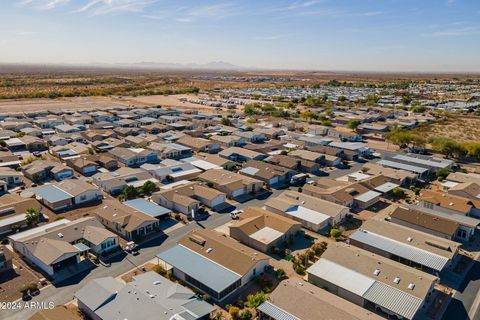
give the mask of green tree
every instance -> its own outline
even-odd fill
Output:
[[[456,157],[458,158],[463,156],[466,154],[466,150],[458,143],[454,140],[449,138],[443,137],[434,137],[428,140],[431,144],[433,150],[440,153],[444,154],[449,157]]]
[[[395,198],[400,199],[404,198],[405,196],[405,192],[400,188],[397,187],[392,190],[392,194]]]
[[[412,98],[409,96],[408,95],[404,95],[403,97],[402,95],[401,102],[402,104],[406,106],[407,105],[408,105],[412,102]]]
[[[257,293],[251,294],[247,296],[247,300],[245,303],[245,305],[252,308],[256,308],[260,305],[267,300],[267,297],[263,291],[258,291]]]
[[[225,117],[223,117],[221,121],[222,125],[229,126],[233,125],[232,124],[231,120],[229,118]]]
[[[253,131],[253,127],[249,126],[248,125],[245,129],[245,131],[249,132],[247,131]]]
[[[351,129],[355,131],[357,131],[358,126],[361,124],[361,121],[356,119],[351,119],[353,120],[348,121],[347,125],[346,123],[347,128]]]
[[[250,310],[248,309],[244,310],[244,311],[240,313],[240,319],[245,320],[253,319],[252,318],[253,316]]]
[[[40,218],[40,214],[37,210],[33,208],[30,208],[26,210],[26,223],[29,225],[35,225],[39,222]]]
[[[445,180],[452,171],[453,170],[451,170],[447,168],[442,168],[437,171],[436,174],[438,180],[441,181]]]
[[[145,195],[149,195],[151,194],[155,191],[157,187],[155,183],[149,180],[147,180],[143,185],[141,188],[142,189],[142,193],[147,194]]]
[[[121,199],[124,200],[129,200],[137,198],[139,193],[137,189],[135,187],[131,186],[128,186],[124,188],[121,195]]]

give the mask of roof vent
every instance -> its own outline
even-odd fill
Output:
[[[375,269],[373,273],[376,277],[377,276],[380,274],[380,270],[379,269]]]
[[[410,283],[408,286],[408,289],[413,290],[415,288],[415,284],[414,283]]]
[[[396,284],[399,284],[400,280],[401,279],[397,277],[392,281]]]
[[[412,237],[408,237],[407,240],[408,242],[412,242],[413,238]]]
[[[64,236],[62,233],[58,233],[58,237],[63,238]]]
[[[154,285],[158,285],[161,284],[161,281],[154,281],[153,283]]]
[[[209,253],[213,251],[213,248],[208,248],[206,251],[206,253]]]

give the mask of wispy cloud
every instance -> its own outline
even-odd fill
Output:
[[[29,31],[18,31],[14,33],[16,34],[14,35],[21,36],[29,36],[37,34],[35,33],[37,32]]]
[[[446,28],[439,30],[431,32],[421,34],[421,36],[426,37],[460,37],[476,35],[480,35],[480,26],[467,26],[463,27],[454,27]]]
[[[279,35],[275,35],[257,36],[253,37],[254,40],[267,41],[272,41],[282,39],[288,36],[289,35],[283,34],[277,34]]]
[[[75,10],[77,12],[87,12],[91,13],[95,15],[101,15],[116,12],[142,12],[148,6],[157,1],[155,0],[90,0],[89,2]]]
[[[49,10],[57,8],[61,6],[65,5],[71,1],[69,0],[24,0],[19,2],[20,7],[21,6],[30,6],[36,9],[41,10]]]
[[[232,3],[223,3],[221,4],[210,5],[191,7],[177,7],[166,10],[163,10],[143,15],[146,18],[158,20],[163,20],[168,19],[179,22],[186,23],[192,22],[203,19],[218,20],[224,19],[228,17],[237,16],[245,13],[246,12]]]

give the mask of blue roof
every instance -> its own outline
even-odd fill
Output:
[[[163,207],[144,199],[138,198],[140,199],[135,199],[127,201],[124,202],[125,205],[131,208],[146,214],[153,217],[158,217],[169,214],[172,211],[168,209]]]
[[[158,254],[157,257],[172,266],[188,275],[219,293],[232,284],[241,279],[241,276],[228,269],[227,269],[199,254],[181,245],[177,245],[172,248]]]
[[[60,155],[72,155],[76,154],[75,151],[74,151],[70,149],[66,150],[63,150],[56,152]]]
[[[47,201],[51,203],[59,202],[73,198],[73,196],[53,185],[45,185],[33,189],[33,191],[36,195],[41,197]]]

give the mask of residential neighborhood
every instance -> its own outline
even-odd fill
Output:
[[[345,110],[339,105],[305,117],[309,105],[299,103],[298,112],[287,121],[271,115],[265,96],[280,93],[285,97],[297,97],[296,89],[223,90],[232,97],[255,94],[262,95],[252,104],[238,104],[227,113],[157,106],[124,106],[33,115],[22,113],[1,115],[0,125],[6,137],[1,139],[0,186],[0,300],[21,303],[54,301],[52,310],[1,310],[1,319],[263,319],[267,320],[368,319],[452,319],[451,315],[461,312],[478,319],[478,266],[480,259],[480,167],[477,158],[442,153],[429,144],[415,145],[393,139],[399,121],[419,125],[418,115],[412,111],[394,112],[381,106]],[[347,94],[347,100],[372,91],[339,87],[326,91]],[[355,126],[351,125],[351,119],[361,119]]]

